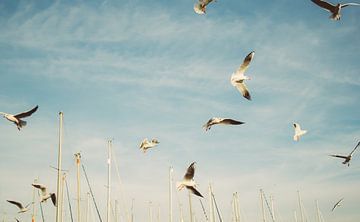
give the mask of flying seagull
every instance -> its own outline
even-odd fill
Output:
[[[295,132],[294,136],[293,137],[294,141],[299,141],[300,137],[306,133],[307,133],[307,130],[302,130],[299,124],[297,123],[293,123],[294,128]]]
[[[195,162],[193,162],[188,168],[186,173],[182,181],[177,183],[178,190],[182,190],[185,187],[189,190],[194,194],[200,197],[203,197],[199,191],[195,189],[196,185],[196,184],[194,180],[193,179],[195,171]]]
[[[27,207],[32,203],[27,204],[25,207],[19,202],[10,200],[8,200],[6,201],[17,206],[20,210],[18,213],[23,213],[29,210]]]
[[[141,142],[140,147],[140,149],[142,149],[144,153],[148,150],[147,149],[155,147],[158,143],[159,145],[159,141],[157,139],[153,139],[150,141],[146,138]]]
[[[203,126],[203,127],[205,130],[206,131],[210,130],[211,126],[214,125],[218,124],[231,125],[237,125],[244,124],[244,122],[239,121],[227,118],[223,118],[213,117],[204,125]]]
[[[18,130],[19,130],[24,126],[26,126],[26,121],[22,120],[22,118],[28,117],[32,115],[33,113],[37,111],[38,107],[39,106],[37,106],[32,109],[28,111],[18,114],[14,115],[1,112],[0,113],[3,117],[12,122],[17,126]]]
[[[206,7],[209,3],[213,1],[214,0],[198,0],[198,1],[194,6],[194,11],[198,14],[206,14]]]
[[[360,6],[360,4],[358,3],[345,3],[343,4],[339,3],[335,5],[332,4],[322,0],[311,0],[312,2],[326,10],[330,12],[331,14],[330,19],[336,20],[340,20],[341,16],[340,12],[342,8],[349,6]]]
[[[352,157],[352,156],[357,148],[360,144],[360,142],[358,142],[358,143],[355,147],[351,152],[350,154],[346,156],[340,155],[330,155],[330,156],[339,158],[343,158],[344,160],[345,161],[341,163],[346,164],[348,164],[348,166],[350,165],[350,161]]]
[[[47,188],[43,185],[42,184],[32,183],[32,186],[36,188],[41,190],[41,202],[45,202],[47,199],[51,198],[52,202],[54,205],[55,207],[56,205],[56,197],[55,193],[49,193],[47,192]]]
[[[335,209],[336,208],[340,206],[341,206],[341,202],[342,202],[344,198],[341,198],[333,207],[331,211],[334,211]]]
[[[252,52],[247,55],[244,60],[240,67],[231,75],[231,84],[237,88],[242,94],[246,99],[251,100],[251,97],[246,85],[245,85],[244,81],[246,80],[250,80],[250,77],[244,75],[244,74],[249,66],[249,65],[253,58],[255,53],[253,50]]]

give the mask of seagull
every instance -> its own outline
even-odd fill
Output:
[[[333,212],[335,209],[336,208],[342,205],[340,204],[343,200],[345,198],[341,198],[333,207],[331,211]]]
[[[350,153],[348,156],[338,155],[329,155],[333,157],[341,158],[345,159],[344,162],[341,163],[346,164],[348,164],[348,166],[350,165],[350,161],[352,157],[352,156],[357,148],[360,144],[360,142],[358,142],[358,143],[355,147]]]
[[[247,55],[244,60],[240,67],[231,75],[231,84],[237,88],[242,94],[246,99],[251,100],[251,97],[249,92],[244,82],[246,80],[250,80],[250,77],[244,75],[244,74],[253,58],[255,53],[253,50],[252,52]]]
[[[302,130],[299,124],[297,123],[293,123],[294,128],[295,132],[295,135],[293,137],[294,141],[299,141],[300,137],[301,136],[305,134],[306,132],[307,134],[307,130]]]
[[[206,14],[206,7],[209,3],[213,1],[214,0],[198,0],[198,1],[194,6],[194,11],[198,14]]]
[[[26,121],[22,120],[22,118],[28,117],[32,115],[33,113],[37,111],[38,107],[39,106],[37,106],[30,110],[29,111],[14,115],[1,112],[0,111],[0,115],[3,115],[3,117],[12,122],[16,125],[19,131],[24,126],[26,126]]]
[[[322,0],[311,0],[312,2],[326,10],[330,12],[331,14],[330,19],[335,20],[340,20],[341,16],[340,12],[342,8],[349,6],[360,6],[360,4],[358,3],[345,3],[343,4],[339,3],[335,5],[332,4]]]
[[[147,150],[147,149],[155,147],[158,143],[159,145],[159,141],[157,139],[153,139],[150,141],[149,142],[147,138],[146,138],[141,142],[140,146],[140,150],[141,148],[145,154]]]
[[[43,185],[42,184],[32,183],[32,186],[36,188],[41,190],[41,202],[45,202],[47,199],[51,198],[52,202],[54,205],[55,207],[56,205],[56,197],[55,193],[49,193],[47,192],[47,188]]]
[[[9,200],[6,201],[17,206],[20,210],[18,213],[23,213],[29,210],[27,207],[31,204],[33,203],[30,203],[28,204],[24,207],[20,202]]]
[[[203,125],[203,127],[205,130],[206,131],[210,130],[211,126],[216,124],[233,125],[237,125],[244,124],[244,122],[239,121],[227,118],[223,118],[213,117],[207,123]]]
[[[178,190],[182,190],[185,187],[189,190],[194,194],[200,197],[203,197],[199,191],[195,189],[196,185],[196,184],[194,180],[193,179],[195,171],[195,162],[193,162],[188,168],[186,173],[182,181],[177,183]]]

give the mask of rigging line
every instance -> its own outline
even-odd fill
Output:
[[[272,211],[267,200],[264,191],[262,194],[264,198],[266,204],[269,211],[269,213],[273,222],[275,222],[274,218],[274,214],[273,216]]]
[[[209,221],[204,207],[202,202],[200,198],[199,199],[199,200],[201,204],[202,208],[206,221]]]
[[[68,186],[67,180],[65,177],[65,182],[67,194],[69,208],[71,220],[71,222],[73,222],[73,218],[72,209],[70,201],[69,191]]]
[[[212,191],[211,193],[214,200],[215,205],[218,215],[220,222],[222,222],[222,219],[219,211],[215,197]]]
[[[85,177],[88,185],[89,189],[91,195],[96,209],[100,222],[102,222],[102,221],[99,210],[96,203],[91,187],[86,173],[84,165],[82,163],[82,168],[84,172]]]

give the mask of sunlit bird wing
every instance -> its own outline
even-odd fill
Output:
[[[314,3],[324,9],[330,12],[332,12],[334,10],[335,6],[336,5],[333,5],[325,1],[319,0],[310,0]]]
[[[226,124],[233,125],[237,125],[244,124],[244,122],[239,121],[231,119],[223,119],[221,122],[221,123]]]
[[[6,201],[8,202],[15,205],[20,209],[23,209],[23,205],[20,203],[15,201],[9,200]]]
[[[200,197],[203,197],[201,193],[193,187],[191,186],[186,186],[187,190],[188,189],[194,194]]]
[[[236,74],[241,74],[245,73],[245,72],[249,66],[249,65],[253,58],[255,53],[254,51],[253,51],[249,53],[245,58],[243,62],[240,66],[236,71]]]
[[[186,174],[184,175],[184,179],[189,180],[193,179],[195,171],[195,162],[193,162],[188,168]]]
[[[14,115],[14,117],[19,118],[17,119],[24,118],[30,116],[35,112],[37,111],[38,107],[38,106],[34,107],[33,109],[29,110],[29,111]]]

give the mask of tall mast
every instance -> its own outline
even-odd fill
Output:
[[[108,167],[108,175],[107,192],[107,222],[110,222],[110,215],[111,211],[110,200],[110,192],[111,174],[111,151],[112,141],[110,140],[108,140],[108,161],[107,159]]]
[[[79,153],[75,153],[77,154],[74,154],[76,159],[77,175],[77,222],[81,222],[80,211],[81,207],[80,209],[80,192],[81,194],[80,187],[80,164],[81,154]]]
[[[131,222],[134,222],[134,216],[133,212],[134,202],[134,198],[132,198],[131,212]]]
[[[265,212],[264,203],[264,198],[262,189],[260,189],[260,193],[261,203],[262,217],[262,221],[265,222],[266,222]]]
[[[234,195],[234,200],[235,214],[236,222],[240,222],[240,208],[239,203],[238,194],[237,191]]]
[[[160,222],[160,203],[158,206],[157,218],[157,222]]]
[[[63,117],[63,113],[61,112],[59,112],[59,136],[58,155],[58,163],[57,170],[58,168],[57,181],[57,195],[55,195],[59,198],[57,198],[56,209],[56,222],[60,222],[61,215],[61,207],[59,199],[60,195],[61,185],[61,171],[62,163],[61,165],[62,157],[62,139]]]
[[[294,216],[295,222],[298,222],[297,218],[297,214],[295,209],[294,214]]]
[[[169,171],[169,222],[172,222],[173,220],[173,209],[172,192],[172,180],[173,182],[172,176],[173,170],[172,166],[170,166]]]
[[[304,216],[302,207],[302,203],[300,193],[301,192],[297,191],[298,193],[298,198],[299,206],[300,210],[301,222],[304,222]]]
[[[33,187],[33,195],[32,210],[32,222],[35,222],[35,214],[36,210],[35,199],[35,193],[36,195],[35,187]],[[37,179],[34,179],[34,183],[37,183]]]
[[[210,217],[209,215],[210,219],[210,222],[215,222],[214,207],[214,205],[212,193],[212,188],[210,183],[209,185],[209,207]]]
[[[318,200],[314,201],[316,202],[317,216],[318,222],[321,222],[320,213],[318,202]]]
[[[189,189],[188,193],[189,203],[189,210],[190,218],[190,222],[193,222],[193,215],[192,208],[191,193]]]
[[[152,222],[153,215],[152,214],[152,203],[153,202],[149,201],[149,222]]]
[[[86,222],[90,221],[89,220],[89,216],[90,206],[90,194],[91,193],[87,192],[87,200],[86,198],[87,202],[86,215]]]

